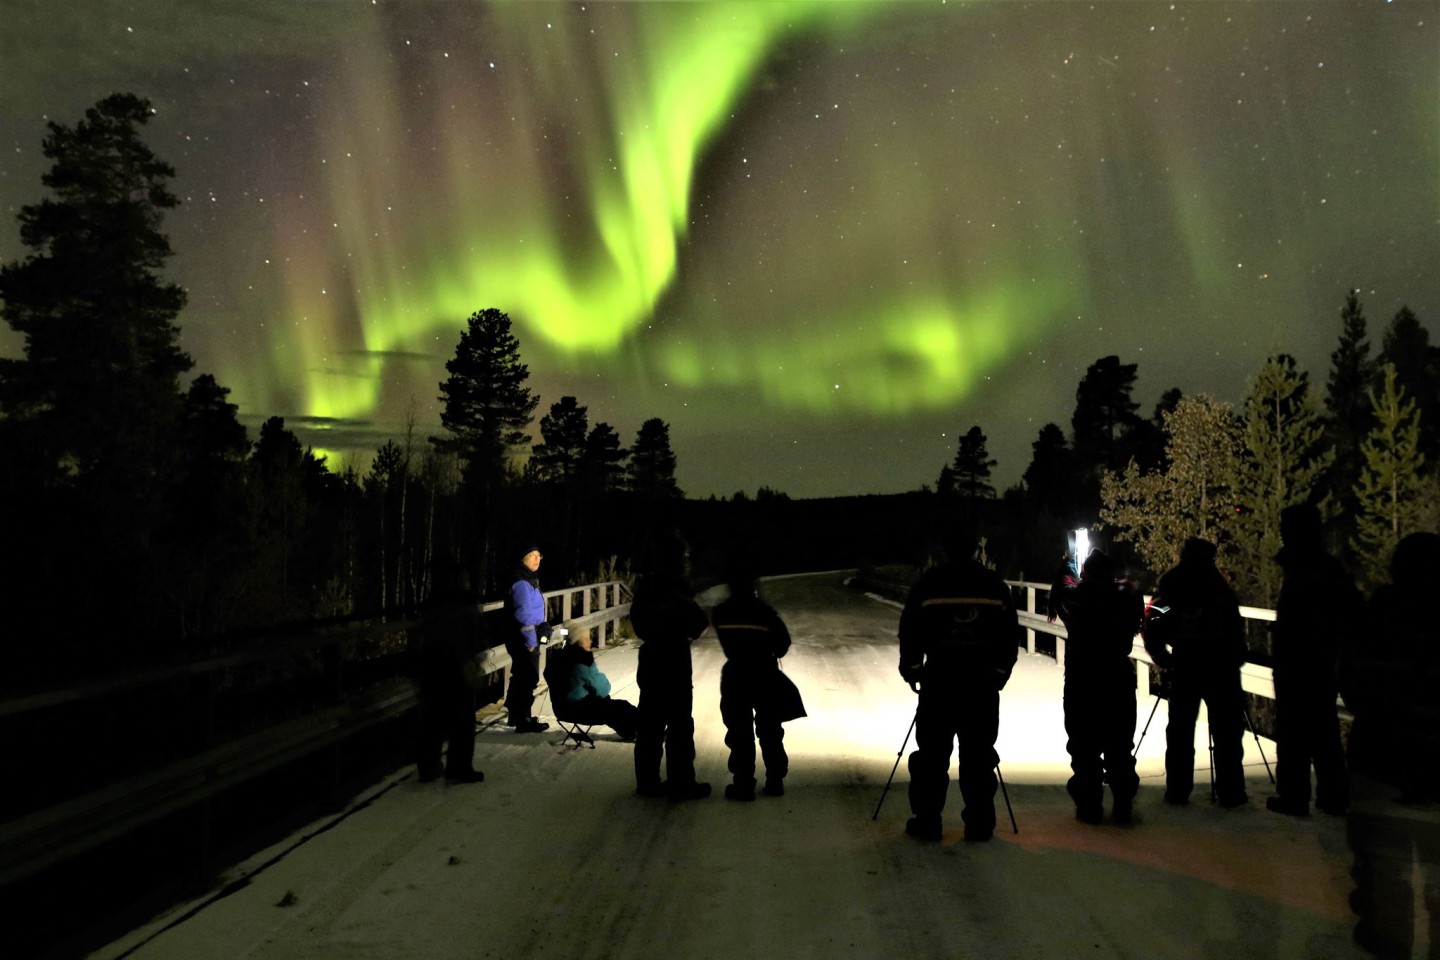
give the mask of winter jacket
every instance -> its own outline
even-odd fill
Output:
[[[683,578],[651,575],[638,582],[630,613],[631,625],[641,642],[636,679],[643,685],[654,674],[689,677],[691,670],[691,642],[709,626],[709,620],[696,601],[688,584]]]
[[[610,681],[596,666],[593,652],[573,645],[561,651],[568,663],[568,680],[562,692],[563,699],[569,702],[578,702],[589,696],[604,698],[610,696],[611,686]]]
[[[1334,683],[1341,648],[1357,624],[1362,608],[1362,599],[1352,579],[1336,559],[1321,550],[1297,550],[1286,546],[1276,557],[1284,574],[1276,610],[1276,620],[1273,627],[1275,671],[1297,678]]]
[[[1134,680],[1129,658],[1143,618],[1143,600],[1133,585],[1125,580],[1076,579],[1071,575],[1062,575],[1051,588],[1050,604],[1066,627],[1068,638],[1065,648],[1064,673],[1068,679],[1105,677]]]
[[[993,690],[1003,689],[1015,664],[1023,634],[1007,586],[1001,578],[975,560],[940,564],[923,574],[910,591],[899,621],[900,671],[907,682],[918,682],[924,677],[946,683],[972,684]]]
[[[506,613],[515,624],[515,638],[523,641],[526,648],[532,650],[537,648],[539,641],[536,628],[545,624],[547,620],[546,602],[539,587],[539,580],[522,568],[522,575],[515,580],[505,600]]]
[[[789,650],[792,641],[787,628],[775,610],[754,595],[733,595],[714,608],[711,617],[727,661],[721,673],[721,698],[737,698],[783,722],[802,717],[806,714],[798,688],[780,670],[778,662]]]
[[[791,638],[785,625],[774,609],[755,596],[733,595],[714,608],[711,615],[720,643],[729,663],[744,668],[775,668],[777,659],[785,656],[791,644]]]
[[[1146,615],[1144,627],[1144,647],[1158,667],[1191,670],[1238,669],[1247,659],[1243,618],[1234,592],[1214,564],[1208,560],[1185,559],[1161,578]]]

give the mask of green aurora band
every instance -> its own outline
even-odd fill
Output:
[[[329,109],[323,158],[329,209],[335,212],[333,239],[282,220],[288,315],[299,318],[294,349],[277,351],[276,382],[305,385],[299,408],[315,418],[353,419],[374,416],[395,354],[443,350],[465,316],[483,306],[498,306],[517,318],[527,351],[542,342],[557,363],[573,368],[616,353],[651,319],[676,280],[689,227],[697,167],[763,73],[768,59],[789,40],[817,34],[840,37],[883,14],[882,4],[782,3],[626,4],[596,12],[501,3],[490,9],[488,48],[506,49],[525,69],[494,65],[472,51],[459,67],[446,56],[424,78],[431,115],[417,116],[408,91],[416,82],[384,54],[397,43],[378,19],[352,45]],[[954,405],[981,375],[1042,330],[1018,319],[1053,315],[1081,281],[1052,273],[1042,287],[1016,281],[949,296],[940,277],[916,290],[881,291],[858,324],[831,313],[789,318],[781,332],[732,340],[703,328],[659,351],[660,376],[679,388],[756,387],[768,405],[819,414],[854,410],[893,415]],[[337,357],[335,332],[354,325],[364,349]],[[399,222],[383,204],[386,197],[402,197],[411,210]],[[777,354],[807,357],[788,366],[766,362]],[[242,383],[254,370],[237,367],[223,375]],[[337,263],[328,278],[316,278],[317,263]],[[339,264],[323,247],[331,243],[348,253]],[[458,52],[480,38],[455,36]],[[604,14],[603,42],[591,27]]]

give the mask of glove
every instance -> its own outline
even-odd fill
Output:
[[[915,664],[901,664],[899,670],[900,673],[905,682],[913,687],[921,682],[923,675],[923,663],[917,663]]]
[[[551,638],[552,632],[552,626],[548,623],[537,624],[535,628],[538,642],[541,644],[547,644]]]

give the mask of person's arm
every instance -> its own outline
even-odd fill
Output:
[[[609,696],[612,688],[610,682],[603,672],[599,670],[598,666],[591,665],[586,672],[588,682],[587,686],[593,695],[600,698],[605,698]]]
[[[772,650],[777,659],[784,657],[790,648],[792,641],[788,629],[778,614],[772,608],[771,613],[771,628]]]
[[[1020,626],[1017,613],[1008,586],[1001,581],[1000,586],[1000,596],[1003,601],[1000,632],[1001,646],[997,647],[995,664],[997,689],[1002,689],[1007,684],[1018,658],[1018,650],[1024,634],[1024,628]]]
[[[913,686],[921,680],[923,674],[924,656],[922,617],[920,599],[915,588],[913,588],[901,613],[898,630],[899,650],[899,671],[905,682]]]

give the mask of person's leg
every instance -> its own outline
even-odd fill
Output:
[[[446,706],[447,725],[446,738],[448,746],[445,767],[446,776],[451,779],[472,779],[477,772],[473,767],[475,728],[474,690],[462,682],[455,685],[450,692]]]
[[[1095,691],[1082,681],[1066,679],[1063,696],[1064,722],[1072,774],[1067,784],[1067,791],[1075,804],[1077,818],[1089,823],[1098,823],[1102,815],[1103,783],[1102,746],[1098,733],[1103,719],[1097,712],[1101,705],[1096,702]],[[965,768],[963,756],[961,764],[962,775]]]
[[[727,664],[721,680],[720,712],[726,730],[725,743],[729,751],[727,766],[735,786],[741,790],[749,790],[752,796],[755,783],[755,737],[753,704],[745,684],[737,680],[733,673],[733,665]]]
[[[1312,749],[1315,778],[1315,797],[1317,806],[1326,812],[1334,815],[1345,814],[1349,805],[1349,781],[1340,734],[1335,690],[1325,687],[1319,687],[1311,706]]]
[[[691,678],[688,672],[669,678],[667,695],[665,699],[666,726],[665,733],[665,762],[668,785],[672,797],[683,795],[696,784],[694,761],[695,757],[693,709],[693,691]]]
[[[1311,790],[1310,770],[1312,745],[1306,706],[1306,687],[1302,679],[1277,670],[1275,674],[1276,780],[1277,795],[1267,800],[1267,807],[1278,812],[1297,814],[1308,813]]]
[[[1238,671],[1227,670],[1211,678],[1204,692],[1211,733],[1214,745],[1215,779],[1217,799],[1222,806],[1239,806],[1247,801],[1243,764],[1246,703]]]
[[[959,786],[965,806],[962,811],[966,840],[981,840],[990,838],[996,822],[994,801],[997,785],[995,770],[999,760],[994,748],[998,733],[999,709],[999,692],[994,690],[967,690],[962,694],[959,706],[960,716],[958,724],[959,748]]]
[[[661,762],[666,731],[666,715],[662,699],[663,686],[657,681],[651,681],[649,685],[641,683],[637,717],[637,726],[634,750],[634,760],[637,791],[643,794],[658,794],[661,789]]]
[[[784,746],[784,726],[763,708],[756,711],[755,725],[766,773],[766,788],[768,792],[774,793],[782,788],[783,782],[788,773],[788,755]]]
[[[1178,673],[1172,680],[1168,706],[1169,715],[1166,730],[1166,751],[1165,758],[1166,780],[1165,798],[1167,802],[1184,804],[1188,801],[1194,782],[1194,740],[1200,700],[1200,678]]]
[[[1134,684],[1116,681],[1108,691],[1105,700],[1105,720],[1102,732],[1105,775],[1110,785],[1114,818],[1121,823],[1129,820],[1133,802],[1139,786],[1139,778],[1135,771],[1135,760],[1133,754],[1136,717],[1136,700]]]
[[[512,727],[529,722],[533,708],[534,692],[539,680],[538,662],[539,658],[538,647],[535,651],[528,650],[522,641],[507,641],[506,646],[512,662],[506,697],[506,706],[508,722]]]
[[[948,787],[950,757],[954,748],[955,734],[952,717],[946,709],[945,698],[941,695],[928,695],[922,688],[915,723],[915,749],[909,756],[908,765],[910,780],[908,791],[912,817],[906,829],[917,836],[927,839],[938,839],[941,831],[941,819]]]
[[[598,699],[599,709],[597,723],[611,727],[622,740],[635,740],[638,728],[638,712],[635,706],[627,701],[608,697]]]
[[[415,756],[418,780],[427,782],[437,779],[443,772],[441,755],[446,729],[443,700],[439,691],[439,685],[432,680],[422,679],[419,686],[419,707],[416,714],[415,727]]]

